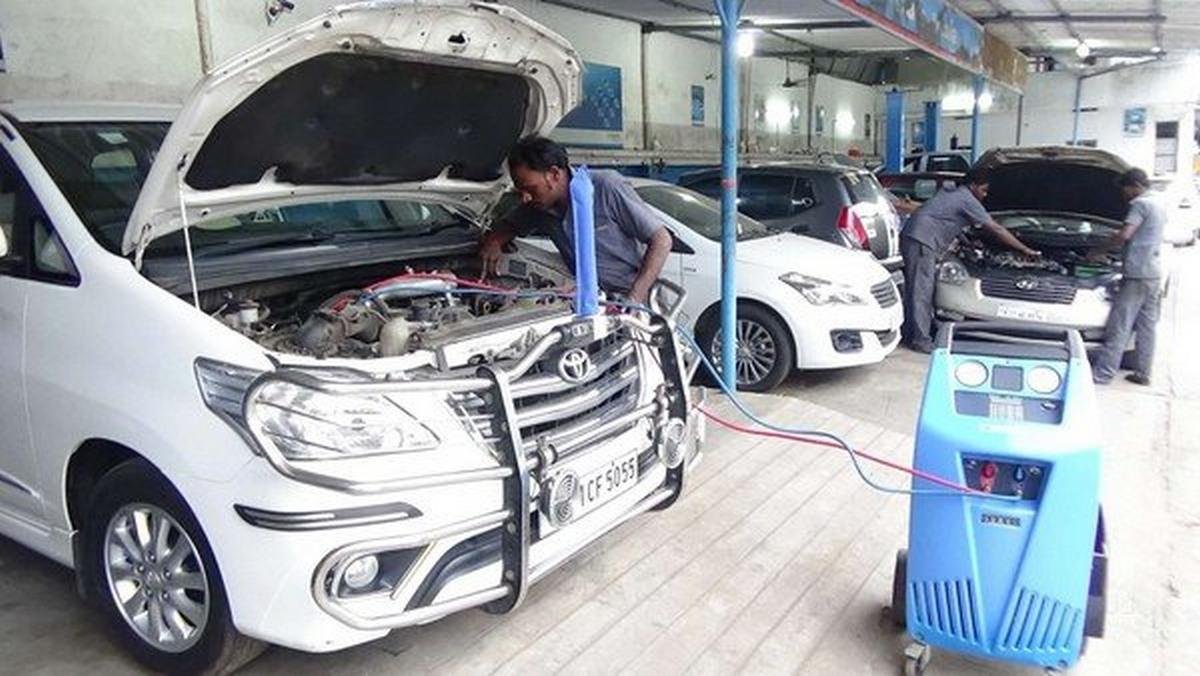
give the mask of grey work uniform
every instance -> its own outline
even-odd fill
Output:
[[[1125,224],[1136,228],[1133,235],[1125,244],[1123,251],[1122,280],[1107,321],[1104,346],[1094,364],[1094,376],[1097,381],[1106,382],[1115,376],[1131,334],[1135,334],[1136,341],[1133,368],[1135,372],[1149,378],[1156,339],[1156,325],[1159,317],[1162,270],[1161,246],[1167,213],[1157,198],[1144,194],[1131,201]]]
[[[607,292],[624,294],[629,291],[641,269],[646,245],[658,230],[665,227],[620,173],[610,170],[590,170],[594,196],[593,201],[597,272],[600,288]],[[543,211],[522,203],[502,218],[517,236],[542,235],[550,238],[567,265],[574,269],[574,226],[570,205],[562,216]]]
[[[905,316],[902,334],[909,344],[917,348],[928,349],[933,345],[932,332],[934,316],[934,300],[936,288],[937,261],[964,228],[987,222],[990,218],[986,210],[966,185],[940,191],[914,212],[901,233],[901,250],[905,275],[904,302]]]

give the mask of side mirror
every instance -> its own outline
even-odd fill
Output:
[[[0,260],[8,256],[9,246],[7,236],[3,228],[0,228]]]

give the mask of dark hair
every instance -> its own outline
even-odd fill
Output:
[[[985,185],[990,183],[990,171],[983,167],[976,165],[969,169],[965,176],[965,184],[970,185]]]
[[[566,149],[561,145],[545,137],[534,135],[530,135],[519,140],[508,154],[507,159],[510,169],[516,166],[522,166],[530,170],[542,172],[547,171],[552,167],[558,167],[565,170],[569,168],[569,161]]]
[[[1147,188],[1151,185],[1149,178],[1145,171],[1139,168],[1131,168],[1123,173],[1118,180],[1117,184],[1122,187],[1129,186],[1139,186],[1143,188]]]

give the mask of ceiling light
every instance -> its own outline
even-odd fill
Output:
[[[738,32],[736,43],[736,47],[737,55],[741,58],[747,58],[753,56],[755,51],[756,35],[756,31],[743,30]]]
[[[1151,53],[1158,54],[1162,52],[1163,48],[1159,45],[1155,45],[1150,49]]]
[[[1075,48],[1076,55],[1081,59],[1086,59],[1091,53],[1091,49],[1089,45],[1081,39]]]

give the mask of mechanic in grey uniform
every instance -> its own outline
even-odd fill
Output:
[[[1149,192],[1150,180],[1142,169],[1133,168],[1122,175],[1118,182],[1124,197],[1130,204],[1124,227],[1117,231],[1107,243],[1092,253],[1094,258],[1118,247],[1123,247],[1122,281],[1107,321],[1104,345],[1093,364],[1093,380],[1099,384],[1109,384],[1118,369],[1132,331],[1136,341],[1133,372],[1125,376],[1127,380],[1142,385],[1149,385],[1160,307],[1161,280],[1163,273],[1161,258],[1161,244],[1167,215],[1161,203]]]
[[[929,354],[933,347],[934,300],[938,259],[944,255],[959,233],[969,226],[981,225],[1003,244],[1025,256],[1034,257],[1041,255],[1022,243],[1011,233],[992,219],[981,203],[988,193],[989,177],[985,170],[975,166],[967,173],[963,185],[941,191],[914,212],[901,233],[901,251],[905,273],[904,304],[905,316],[902,334],[909,348]]]
[[[623,177],[615,171],[591,169],[590,174],[594,190],[595,252],[599,285],[604,292],[623,296],[634,302],[646,303],[651,285],[658,279],[672,246],[671,234]],[[550,238],[569,268],[574,269],[574,231],[569,185],[571,174],[567,152],[561,145],[545,137],[531,136],[520,140],[508,155],[509,172],[522,202],[497,222],[484,236],[480,252],[485,276],[495,274],[504,246],[515,237],[538,233]]]

